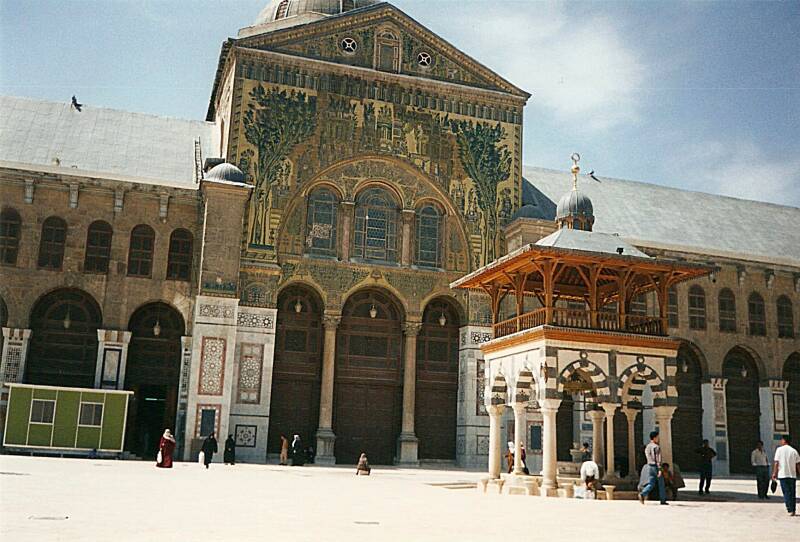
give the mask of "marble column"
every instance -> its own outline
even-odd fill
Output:
[[[422,324],[418,322],[407,322],[404,326],[404,333],[405,337],[404,352],[403,399],[403,405],[401,433],[398,439],[398,463],[402,465],[418,466],[418,440],[415,434],[415,412],[416,360],[417,336],[421,328]]]
[[[635,435],[635,423],[638,412],[636,408],[624,407],[623,411],[627,419],[627,437],[628,459],[628,472],[629,477],[633,478],[638,476],[636,465],[636,459],[637,453]]]
[[[592,449],[592,460],[600,466],[602,466],[604,462],[604,449],[603,426],[603,422],[605,415],[603,410],[592,410],[588,413],[592,421],[592,436],[593,440]]]
[[[31,330],[5,327],[1,329],[3,334],[2,353],[2,357],[0,360],[0,384],[22,382],[24,377],[28,346],[31,338]]]
[[[502,450],[501,445],[501,428],[502,416],[505,406],[500,404],[499,406],[489,406],[487,409],[489,416],[489,477],[493,479],[499,479],[501,471]]]
[[[550,496],[554,494],[558,486],[557,477],[557,440],[556,417],[561,401],[560,399],[545,399],[541,404],[541,411],[543,418],[543,445],[542,492],[542,496]]]
[[[324,315],[323,321],[324,329],[323,362],[320,395],[319,425],[316,435],[317,445],[315,463],[326,464],[335,464],[334,448],[335,435],[332,429],[334,378],[334,373],[336,349],[336,336],[341,317],[337,315]]]
[[[661,450],[662,462],[673,463],[672,442],[671,423],[676,407],[672,406],[660,406],[654,408],[654,410],[659,429],[659,443]]]
[[[615,462],[614,443],[614,414],[618,406],[618,405],[611,403],[603,403],[601,406],[605,412],[606,416],[606,477],[615,475]]]
[[[515,403],[511,405],[514,415],[514,474],[519,475],[524,474],[524,469],[522,457],[522,446],[526,431],[526,420],[527,416],[526,409],[526,403]]]
[[[124,389],[128,346],[132,334],[128,331],[122,331],[97,329],[98,344],[94,387],[106,389]]]
[[[350,249],[352,244],[351,237],[353,226],[355,203],[351,201],[343,201],[341,204],[342,219],[341,220],[341,248],[340,252],[341,260],[345,262],[350,261]]]
[[[404,209],[401,211],[402,225],[401,253],[401,266],[410,266],[413,261],[413,238],[415,211],[412,209]]]

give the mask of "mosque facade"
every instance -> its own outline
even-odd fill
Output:
[[[103,109],[2,96],[0,131],[0,314],[3,382],[130,390],[125,445],[128,456],[151,457],[164,427],[174,428],[182,459],[194,459],[206,434],[234,435],[241,460],[260,463],[276,460],[282,435],[298,435],[316,450],[316,462],[351,464],[365,450],[373,463],[411,465],[432,462],[484,468],[489,457],[488,389],[482,344],[492,339],[499,325],[527,308],[504,298],[496,307],[485,293],[450,288],[453,281],[557,230],[556,202],[570,189],[570,174],[522,166],[523,111],[531,96],[388,3],[352,0],[278,0],[270,2],[253,23],[222,44],[206,120],[190,121]],[[722,471],[747,472],[752,443],[800,428],[800,248],[796,232],[800,210],[605,178],[598,184],[582,180],[594,230],[616,235],[647,255],[712,266],[714,273],[670,288],[664,326],[646,332],[680,340],[676,358],[659,376],[677,392],[672,427],[674,459],[688,471],[695,466],[694,448],[706,437],[717,447]],[[577,443],[597,437],[587,405],[575,394],[558,412],[559,460]],[[501,428],[511,440],[521,427],[535,467],[541,444],[542,412],[531,402],[521,425],[509,415]],[[654,291],[624,301],[632,317],[661,317]],[[642,384],[638,436],[656,424],[652,390]],[[624,404],[604,413],[625,431]],[[611,391],[624,384],[609,366],[605,378]],[[618,458],[626,455],[626,437],[620,436]]]

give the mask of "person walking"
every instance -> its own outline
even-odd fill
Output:
[[[770,476],[769,467],[769,462],[767,454],[763,447],[763,441],[758,440],[756,444],[756,448],[751,452],[751,464],[754,468],[757,484],[757,488],[758,498],[764,500],[768,499],[768,488]]]
[[[507,446],[506,458],[507,462],[507,473],[512,473],[514,468],[514,444],[512,441],[508,441]]]
[[[291,447],[292,459],[292,466],[303,466],[305,463],[305,453],[303,445],[300,436],[295,433]]]
[[[172,435],[170,429],[165,429],[164,433],[160,440],[156,466],[160,468],[172,468],[173,462],[173,455],[176,445],[175,439]]]
[[[698,492],[701,496],[704,492],[707,496],[710,492],[710,488],[713,470],[712,463],[713,458],[717,456],[717,453],[709,445],[709,441],[704,439],[701,446],[695,451],[700,457],[699,467],[700,479]]]
[[[796,485],[798,474],[800,474],[800,455],[796,449],[791,446],[791,437],[787,434],[782,437],[781,442],[781,446],[776,449],[774,460],[772,479],[780,482],[786,508],[790,516],[796,516]]]
[[[287,465],[288,461],[289,442],[287,438],[284,434],[280,434],[280,457],[279,461],[280,465]]]
[[[202,445],[202,451],[204,455],[204,459],[203,462],[207,470],[211,462],[214,454],[218,452],[218,446],[217,442],[215,438],[215,434],[212,432],[204,441]]]
[[[644,487],[639,495],[640,503],[644,505],[645,501],[650,493],[657,487],[659,493],[660,505],[667,505],[666,498],[665,485],[661,469],[661,450],[659,444],[659,434],[656,430],[650,433],[650,441],[645,449],[645,453],[649,477],[648,482]]]
[[[224,454],[224,463],[226,464],[235,465],[236,444],[232,434],[228,436],[228,437],[225,443]]]
[[[528,470],[526,459],[527,461],[527,455],[524,443],[520,443],[522,465],[524,474],[528,475],[530,474],[529,469]]]

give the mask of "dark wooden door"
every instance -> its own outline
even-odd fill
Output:
[[[561,403],[556,414],[557,448],[557,457],[558,461],[571,461],[571,456],[570,451],[573,447],[574,429],[574,401],[571,395],[564,393]]]
[[[699,456],[694,452],[702,443],[703,438],[702,418],[703,414],[701,393],[702,369],[694,354],[684,346],[678,352],[678,371],[676,375],[676,386],[678,394],[677,407],[672,422],[672,429],[673,459],[683,472],[697,472]],[[714,435],[708,435],[710,441]]]
[[[784,369],[783,376],[789,383],[787,390],[787,403],[784,418],[788,415],[788,420],[789,424],[788,431],[794,440],[793,445],[797,448],[800,437],[800,354],[794,353],[786,362]]]
[[[270,421],[267,447],[269,453],[280,453],[280,436],[285,435],[291,443],[293,434],[298,434],[306,446],[315,446],[315,436],[318,426],[322,358],[323,354],[322,303],[313,292],[300,286],[290,286],[279,295],[272,387],[270,406]]]
[[[739,351],[733,351],[726,359],[723,365],[723,376],[728,379],[726,386],[726,403],[729,465],[731,474],[752,474],[753,470],[750,461],[750,455],[760,437],[759,421],[760,415],[758,388],[758,374],[754,363],[747,353]]]
[[[419,440],[418,455],[419,459],[456,460],[456,431],[459,351],[459,320],[457,312],[449,301],[438,298],[429,303],[423,315],[423,323],[417,342],[415,421],[415,433]]]
[[[389,464],[393,462],[402,414],[402,369],[403,335],[401,329],[401,315],[397,304],[381,291],[367,290],[354,294],[346,303],[337,336],[334,405],[335,458],[339,464],[355,464],[361,452],[366,453],[372,464]]]

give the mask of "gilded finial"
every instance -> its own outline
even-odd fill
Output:
[[[571,159],[573,163],[571,170],[573,177],[573,190],[577,190],[578,176],[580,172],[580,168],[578,164],[581,158],[577,152],[571,155]]]

